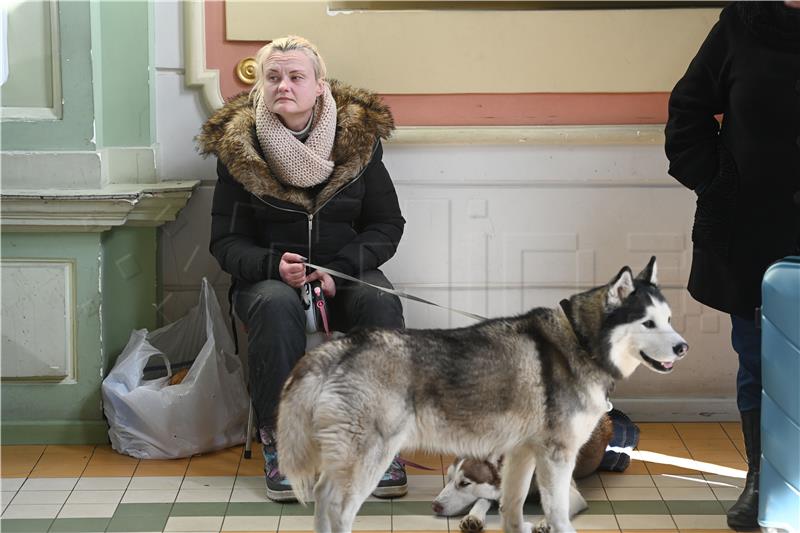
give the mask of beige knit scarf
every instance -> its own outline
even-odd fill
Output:
[[[314,111],[311,130],[305,142],[298,140],[280,120],[277,115],[269,111],[262,98],[258,98],[256,104],[256,130],[258,139],[270,169],[281,182],[298,188],[309,188],[326,181],[334,169],[334,163],[330,159],[335,137],[337,113],[336,104],[328,84],[324,83],[323,93],[317,100]]]

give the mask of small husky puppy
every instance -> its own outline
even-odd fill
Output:
[[[482,531],[485,526],[486,514],[495,502],[500,499],[502,457],[493,457],[483,460],[457,457],[447,469],[447,484],[432,503],[433,512],[440,516],[454,516],[466,513],[459,523],[461,531],[470,533]],[[578,479],[594,473],[601,462],[607,446],[613,436],[613,426],[610,417],[606,414],[601,419],[589,439],[582,447],[577,458],[573,478]],[[569,516],[573,517],[587,508],[587,504],[573,482],[570,486]],[[538,488],[534,478],[530,484],[529,499],[538,496]]]
[[[363,329],[315,348],[300,359],[284,387],[279,411],[277,443],[281,471],[288,477],[301,503],[313,486],[315,501],[315,532],[350,532],[357,512],[400,449],[421,449],[467,457],[503,456],[500,508],[503,528],[506,533],[531,532],[533,526],[523,520],[523,507],[535,467],[545,517],[539,531],[574,532],[569,516],[570,482],[578,453],[607,409],[607,397],[615,382],[632,374],[640,365],[660,374],[670,374],[676,361],[684,357],[689,346],[670,324],[671,311],[657,285],[655,256],[637,277],[625,266],[608,283],[569,297],[556,308],[536,308],[520,316],[487,320],[469,327],[439,330],[403,330]]]

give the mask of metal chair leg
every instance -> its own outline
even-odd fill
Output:
[[[253,406],[251,401],[249,410],[245,444],[244,453],[244,459],[250,459],[252,454],[251,452],[252,446],[253,433],[254,423],[254,411]]]

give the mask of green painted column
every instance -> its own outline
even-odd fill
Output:
[[[151,146],[155,140],[154,103],[155,99],[154,72],[151,67],[154,63],[153,6],[152,2],[132,1],[104,1],[92,0],[92,44],[94,56],[98,143],[98,147],[134,147]]]
[[[156,228],[121,226],[102,234],[103,271],[102,284],[102,319],[104,375],[106,375],[127,343],[133,329],[147,328],[152,331],[156,326],[157,310],[157,277]]]

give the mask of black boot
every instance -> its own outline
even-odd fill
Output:
[[[748,465],[748,471],[744,488],[736,503],[727,511],[727,523],[730,528],[736,530],[750,530],[759,528],[758,520],[759,500],[759,481],[761,446],[760,433],[760,409],[741,412],[741,420]]]

